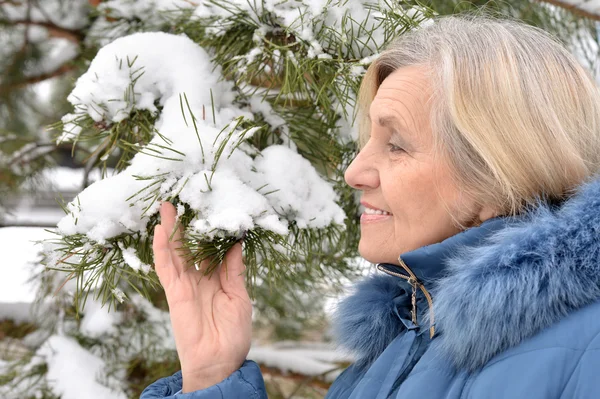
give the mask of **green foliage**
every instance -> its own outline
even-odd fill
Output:
[[[224,78],[234,83],[237,106],[249,108],[258,97],[277,116],[276,120],[253,109],[253,119],[239,119],[223,130],[212,173],[219,159],[228,156],[224,146],[241,132],[234,149],[243,144],[258,151],[276,143],[294,146],[335,189],[347,218],[344,225],[317,230],[302,229],[292,224],[287,237],[257,227],[237,237],[218,235],[209,238],[189,233],[183,243],[192,265],[208,259],[213,263],[204,273],[209,276],[235,242],[243,241],[248,284],[255,301],[257,329],[268,329],[275,339],[302,339],[308,330],[323,332],[325,322],[321,307],[328,295],[334,295],[343,282],[359,275],[349,260],[356,256],[360,231],[356,193],[344,183],[343,173],[358,150],[344,123],[352,121],[360,82],[373,57],[393,39],[435,15],[465,12],[485,12],[511,16],[551,32],[566,43],[575,39],[582,42],[598,37],[596,23],[534,1],[387,0],[369,5],[370,17],[363,21],[348,13],[341,16],[339,29],[323,22],[322,17],[311,18],[300,7],[296,21],[284,23],[259,0],[248,0],[249,8],[241,8],[232,1],[208,0],[205,4],[220,13],[201,18],[184,9],[171,12],[149,21],[120,15],[115,9],[91,9],[86,20],[70,39],[77,39],[78,55],[59,66],[49,102],[39,101],[39,94],[29,87],[38,77],[25,74],[28,66],[44,58],[44,44],[22,41],[27,31],[22,24],[14,25],[0,13],[0,39],[10,38],[9,55],[0,58],[0,199],[55,162],[57,151],[68,149],[76,164],[89,170],[114,168],[117,173],[126,169],[138,151],[163,159],[182,160],[186,155],[172,148],[170,140],[154,127],[163,109],[156,103],[156,112],[135,109],[136,82],[145,70],[137,67],[135,59],[121,60],[131,71],[131,84],[122,97],[132,111],[118,122],[94,120],[87,115],[78,115],[72,122],[81,132],[72,143],[53,144],[42,127],[48,124],[55,138],[65,130],[65,123],[56,121],[67,112],[66,99],[76,77],[85,71],[101,46],[114,37],[140,31],[161,31],[184,34],[209,52]],[[158,321],[137,297],[146,298],[155,309],[169,310],[155,273],[135,271],[124,262],[123,249],[133,247],[142,264],[153,265],[152,243],[154,226],[160,222],[156,213],[149,218],[144,231],[130,231],[98,244],[84,234],[59,235],[45,243],[52,251],[46,254],[40,299],[53,296],[62,318],[51,317],[42,326],[54,332],[60,323],[71,326],[67,334],[77,340],[80,345],[107,360],[108,376],[127,370],[127,394],[136,397],[147,384],[178,370],[178,362],[173,350],[164,349],[166,319]],[[89,296],[128,317],[109,335],[93,339],[78,330]],[[168,181],[166,173],[147,178],[147,186],[127,200],[146,203],[146,211],[158,201],[166,200],[185,209],[178,222],[186,229],[196,215],[177,195],[161,198],[159,187]],[[48,366],[42,363],[21,371],[33,358],[27,356],[0,376],[0,386],[31,378],[42,398],[55,398],[42,380]],[[195,116],[184,94],[180,99],[183,119],[199,135],[198,120],[214,120],[214,108]],[[272,397],[285,397],[277,383],[267,382]],[[60,290],[73,280],[76,294],[71,298]],[[296,392],[319,398],[319,390],[304,387]],[[300,30],[309,26],[315,37],[307,39]],[[155,136],[161,136],[162,143],[148,145]],[[325,8],[345,2],[330,0]],[[321,52],[316,51],[312,38],[320,43]],[[384,32],[381,40],[375,37],[375,31]],[[213,175],[206,175],[209,189]],[[137,343],[131,348],[124,339]],[[590,64],[595,62],[593,55],[588,55]],[[61,205],[68,214],[64,200]]]
[[[63,272],[66,276],[64,283],[74,278],[76,282],[76,294],[73,299],[76,313],[83,309],[90,292],[94,292],[94,299],[101,299],[103,304],[108,303],[109,310],[116,307],[117,303],[123,301],[123,289],[127,290],[131,289],[143,296],[150,297],[150,291],[160,286],[156,277],[135,271],[123,262],[123,248],[134,246],[141,261],[148,264],[153,263],[152,244],[149,238],[138,232],[134,232],[130,234],[122,234],[114,238],[108,243],[104,245],[92,241],[84,234],[62,236],[54,231],[46,230],[58,236],[58,238],[44,241],[54,246],[53,250],[58,259],[42,259],[48,271],[54,271]]]
[[[10,392],[24,398],[61,399],[52,390],[45,381],[45,376],[48,370],[47,364],[42,362],[36,362],[34,359],[34,354],[30,354],[16,361],[11,363],[9,367],[0,374],[0,386],[5,388],[15,387]]]
[[[171,358],[158,362],[149,362],[142,352],[140,356],[130,359],[126,366],[126,380],[128,383],[127,390],[130,398],[139,398],[142,392],[148,385],[148,381],[155,381],[166,376],[169,376],[180,370],[179,359],[171,352]]]
[[[505,16],[518,19],[526,23],[540,28],[552,34],[569,47],[574,43],[585,48],[589,46],[589,41],[598,43],[598,21],[582,17],[568,9],[551,5],[552,2],[538,1],[478,0],[465,1],[461,0],[420,0],[418,2],[434,9],[440,15],[448,15],[467,12],[478,13],[486,13],[490,15],[495,15],[501,18]],[[589,66],[597,66],[598,58],[598,53],[588,52],[582,55]]]
[[[28,322],[17,323],[10,319],[0,320],[0,340],[6,337],[18,338],[22,338],[27,335],[36,330],[37,327],[33,324]]]

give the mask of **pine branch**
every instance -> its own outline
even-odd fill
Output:
[[[96,166],[98,158],[100,158],[100,154],[106,150],[110,144],[108,140],[107,140],[97,148],[97,149],[93,151],[85,162],[83,182],[82,183],[82,189],[85,189],[89,184],[89,174],[94,167]]]
[[[588,18],[594,20],[600,20],[600,13],[594,13],[583,9],[578,6],[581,4],[586,2],[584,0],[580,3],[574,2],[575,3],[570,3],[566,1],[558,0],[535,0],[538,2],[547,3],[566,9],[574,14]]]
[[[49,153],[55,149],[55,145],[53,143],[39,142],[32,142],[22,147],[20,150],[19,150],[12,154],[8,161],[9,165],[14,165],[22,163],[29,163],[40,157],[44,156]]]
[[[70,29],[59,26],[51,22],[38,21],[26,20],[0,20],[0,26],[4,25],[5,26],[21,25],[28,26],[37,26],[47,28],[49,36],[58,38],[62,38],[70,41],[76,43],[81,43],[85,39],[85,35],[83,31]]]
[[[158,150],[147,145],[156,134],[160,135],[154,126],[158,114],[143,110],[135,110],[125,119],[117,123],[101,121],[97,123],[86,114],[80,115],[70,123],[83,130],[77,136],[74,142],[73,152],[79,143],[96,143],[100,140],[102,144],[93,146],[92,152],[84,161],[92,169],[102,163],[105,167],[109,156],[117,151],[121,150],[119,158],[116,162],[115,169],[120,172],[126,168],[135,154],[139,152],[142,147],[146,150],[158,154]],[[65,125],[62,121],[49,126],[55,133],[52,138],[55,140],[64,133]],[[174,156],[182,155],[167,146],[162,149],[172,152]],[[168,140],[161,135],[168,146]]]
[[[75,65],[66,64],[59,67],[59,68],[52,72],[35,76],[28,77],[22,80],[12,83],[5,85],[0,85],[0,95],[4,95],[16,89],[19,89],[51,79],[61,76],[78,69]]]
[[[208,52],[223,72],[223,76],[234,83],[234,106],[254,114],[254,120],[235,121],[222,130],[216,140],[204,141],[207,190],[217,190],[213,176],[219,162],[227,162],[230,148],[237,148],[252,158],[273,144],[282,144],[298,150],[335,188],[339,205],[347,216],[344,226],[331,226],[321,229],[302,229],[290,222],[288,236],[257,228],[241,232],[212,231],[205,235],[193,234],[194,223],[202,217],[179,197],[195,170],[181,176],[176,173],[161,173],[151,176],[132,176],[149,183],[125,201],[143,205],[142,215],[148,222],[137,231],[127,231],[100,244],[91,240],[83,233],[63,237],[58,233],[53,252],[43,262],[47,267],[43,276],[48,281],[46,297],[56,292],[54,309],[49,316],[56,318],[51,327],[60,326],[83,347],[108,360],[107,367],[116,376],[123,376],[121,365],[127,367],[125,386],[146,386],[149,376],[158,378],[177,366],[175,353],[164,349],[165,334],[159,328],[168,326],[168,320],[151,319],[167,308],[156,275],[132,268],[124,259],[124,249],[132,249],[145,266],[153,264],[151,243],[153,227],[160,221],[154,206],[159,201],[169,200],[178,208],[179,220],[185,231],[184,246],[190,250],[190,265],[208,258],[215,265],[236,242],[243,240],[247,279],[256,302],[258,323],[269,327],[277,337],[296,338],[323,320],[314,316],[321,310],[322,293],[341,286],[340,280],[358,275],[349,259],[356,256],[360,227],[355,192],[343,182],[343,172],[356,154],[356,144],[341,134],[340,123],[351,123],[361,78],[370,60],[393,38],[431,16],[425,8],[418,16],[407,13],[408,3],[385,0],[370,7],[368,20],[358,20],[357,14],[341,16],[341,25],[331,26],[301,11],[294,27],[284,26],[275,13],[265,9],[263,0],[250,0],[250,8],[239,9],[239,2],[211,0],[211,4],[230,15],[197,20],[184,13],[159,26],[167,32],[185,33]],[[86,169],[115,162],[117,171],[123,171],[137,152],[175,161],[185,159],[185,154],[171,147],[172,142],[155,129],[155,124],[162,111],[156,100],[157,113],[134,109],[135,91],[133,83],[123,100],[127,103],[125,119],[115,124],[109,117],[97,123],[87,115],[79,114],[73,124],[82,130],[73,144],[90,150],[85,157]],[[90,295],[125,316],[115,331],[98,338],[91,338],[80,331],[76,322]],[[532,7],[530,2],[511,4],[504,2],[501,7],[514,6],[520,15],[531,16],[532,23],[563,31],[563,37],[572,38],[572,32],[543,12],[542,7]],[[180,103],[192,140],[204,138],[200,119],[211,121],[210,112],[194,103],[194,110],[182,95]],[[116,21],[107,16],[110,30],[122,23],[125,27],[119,34],[147,29],[145,21]],[[459,1],[437,0],[435,8],[455,11],[456,3],[471,7],[484,1]],[[16,76],[33,53],[24,55],[9,76]],[[62,288],[69,280],[75,283],[75,300]],[[275,195],[273,188],[267,184],[255,190],[262,195]],[[15,372],[8,376],[0,376],[0,382],[18,380],[23,373]],[[301,38],[301,27],[314,32],[314,40]],[[142,343],[144,350],[136,353],[131,350],[131,342]],[[282,209],[276,209],[281,220],[294,220]],[[37,370],[42,379],[47,371],[42,364]],[[102,105],[92,104],[93,108],[103,115]],[[45,388],[37,388],[26,394],[40,393]],[[326,6],[339,5],[344,2],[330,1]],[[264,102],[254,110],[257,97]],[[118,150],[122,152],[117,160],[112,157]],[[93,7],[101,0],[88,0]],[[144,305],[155,305],[148,313]],[[75,200],[73,207],[82,206]],[[163,140],[153,140],[158,134]]]

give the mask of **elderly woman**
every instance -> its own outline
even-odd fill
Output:
[[[600,398],[600,142],[600,94],[592,77],[560,43],[539,29],[517,22],[483,17],[439,17],[433,24],[402,35],[369,67],[360,91],[361,150],[345,174],[347,183],[362,193],[360,254],[377,265],[380,273],[358,283],[354,294],[340,304],[334,323],[340,344],[356,352],[357,360],[334,381],[327,398],[528,398]],[[141,399],[175,397],[194,399],[229,398],[267,398],[257,363],[247,360],[251,334],[251,306],[244,284],[241,245],[237,245],[226,255],[228,278],[222,267],[219,276],[196,285],[177,252],[178,243],[168,241],[166,233],[173,228],[175,209],[165,202],[154,240],[156,269],[167,296],[182,371],[153,383],[143,391]]]

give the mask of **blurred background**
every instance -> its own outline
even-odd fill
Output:
[[[73,106],[67,99],[78,77],[84,73],[100,48],[118,37],[141,31],[180,32],[181,14],[202,0],[0,0],[0,255],[0,396],[4,398],[135,398],[150,383],[180,369],[172,341],[164,295],[159,289],[150,294],[152,306],[136,301],[111,313],[98,301],[90,300],[86,306],[83,319],[71,318],[75,326],[67,335],[74,340],[58,339],[66,330],[60,321],[71,320],[70,296],[49,292],[41,256],[42,244],[36,241],[53,237],[51,231],[65,214],[63,207],[90,184],[107,176],[119,165],[119,153],[103,156],[102,137],[86,141],[56,144],[63,116],[72,112]],[[328,319],[334,303],[347,292],[343,289],[355,278],[370,271],[371,267],[349,252],[354,272],[344,276],[342,288],[320,297],[312,293],[278,291],[264,294],[270,303],[257,302],[260,317],[256,319],[257,344],[253,346],[249,357],[258,362],[263,369],[271,398],[323,398],[332,380],[352,361],[352,356],[335,350],[328,332]],[[437,0],[433,1],[379,2],[379,7],[421,6],[441,15],[484,9],[520,19],[550,32],[559,38],[598,81],[600,45],[600,0],[549,0],[476,1]],[[120,348],[128,344],[118,337],[130,339],[138,332],[141,344],[137,356],[120,354]]]

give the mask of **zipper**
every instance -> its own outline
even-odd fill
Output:
[[[391,399],[395,397],[397,393],[396,391],[399,387],[406,379],[412,371],[422,356],[428,345],[424,345],[424,339],[421,335],[417,335],[414,340],[412,345],[415,351],[410,359],[407,358],[408,362],[407,363],[399,374],[391,388],[387,397],[387,399]]]
[[[431,296],[427,290],[412,271],[405,263],[400,256],[398,258],[400,266],[409,274],[408,276],[401,273],[395,272],[387,269],[380,264],[376,266],[378,270],[390,275],[402,278],[408,281],[412,288],[411,301],[411,314],[412,322],[418,327],[417,318],[417,311],[416,300],[417,288],[421,290],[426,298],[430,314],[430,325],[429,330],[431,339],[435,334],[433,305]]]

